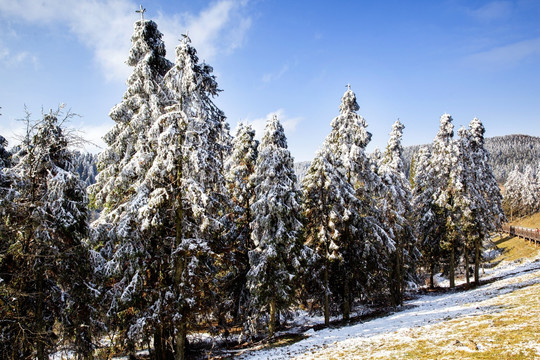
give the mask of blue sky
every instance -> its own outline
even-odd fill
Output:
[[[404,145],[431,143],[438,129],[440,115],[446,112],[453,116],[456,129],[476,116],[482,120],[489,136],[519,133],[540,136],[540,0],[507,1],[435,0],[425,1],[336,1],[230,0],[142,1],[148,19],[153,19],[164,34],[168,55],[171,60],[180,35],[187,29],[201,58],[213,66],[222,92],[215,102],[224,110],[233,131],[240,120],[253,123],[260,136],[269,115],[277,112],[284,125],[291,151],[297,161],[310,160],[330,130],[330,122],[339,112],[340,100],[349,82],[357,96],[361,115],[365,117],[373,137],[368,150],[385,147],[392,124],[398,117],[405,124]],[[135,13],[140,3],[128,0],[0,0],[0,134],[15,144],[14,135],[21,132],[21,123],[15,120],[24,117],[24,104],[38,119],[42,108],[46,111],[63,103],[83,117],[72,121],[71,126],[84,131],[86,137],[95,142],[114,125],[108,117],[109,109],[121,100],[130,68],[123,63],[127,57],[133,25],[139,15]]]

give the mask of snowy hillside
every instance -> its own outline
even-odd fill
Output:
[[[406,302],[402,308],[391,315],[346,327],[307,332],[308,338],[290,346],[241,354],[240,359],[286,359],[290,358],[307,359],[352,358],[396,358],[397,353],[385,352],[381,344],[397,344],[412,341],[414,337],[426,333],[424,341],[437,341],[444,332],[446,322],[455,319],[471,322],[482,315],[501,312],[505,309],[497,304],[497,299],[506,294],[511,294],[520,289],[527,288],[540,284],[540,257],[521,262],[504,263],[493,269],[487,270],[483,280],[486,284],[473,290],[448,292],[434,295],[428,294]],[[467,349],[467,334],[455,334],[451,342],[459,348],[460,344]],[[529,349],[531,353],[540,356],[540,340],[531,339],[525,350]],[[493,348],[497,344],[474,342],[478,354]],[[429,331],[437,326],[438,332]]]

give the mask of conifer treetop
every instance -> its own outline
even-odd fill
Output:
[[[483,146],[484,144],[484,137],[485,129],[482,123],[479,119],[475,117],[470,123],[469,125],[469,129],[472,139],[478,147],[479,146]]]
[[[341,114],[358,111],[360,108],[357,102],[355,93],[352,91],[350,86],[349,84],[347,85],[348,89],[343,96],[341,101],[340,110]]]
[[[282,148],[287,149],[287,140],[284,131],[283,127],[279,121],[277,115],[273,115],[273,117],[267,122],[264,135],[262,139],[261,146],[265,148],[269,146],[278,147]]]
[[[403,172],[404,166],[402,157],[403,149],[401,142],[403,131],[405,127],[398,119],[394,122],[390,136],[387,146],[385,156],[383,163],[391,169],[396,172]]]

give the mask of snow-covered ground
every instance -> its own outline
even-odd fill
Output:
[[[494,280],[492,282],[469,291],[460,291],[431,295],[423,295],[405,303],[402,309],[388,316],[346,327],[316,331],[311,330],[306,333],[309,337],[290,346],[275,348],[267,350],[251,351],[237,354],[239,359],[285,359],[292,358],[309,359],[314,352],[333,347],[346,349],[364,343],[367,338],[384,336],[385,334],[405,332],[412,328],[435,324],[446,320],[484,314],[499,311],[496,307],[479,304],[484,301],[513,291],[522,287],[540,283],[540,257],[521,262],[503,263],[492,269],[487,269],[481,280]]]

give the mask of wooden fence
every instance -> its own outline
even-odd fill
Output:
[[[516,226],[512,226],[508,224],[503,224],[501,229],[503,232],[513,236],[517,236],[526,240],[535,245],[535,246],[540,245],[540,229],[536,228],[536,229],[522,227]]]

